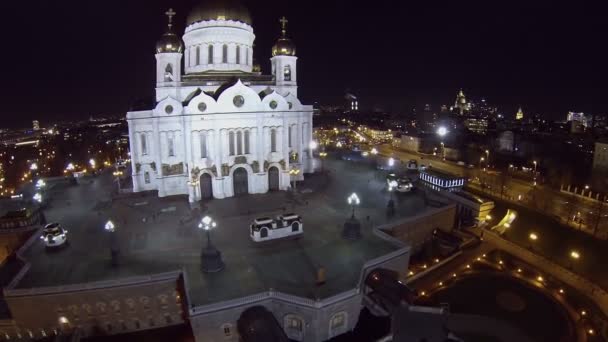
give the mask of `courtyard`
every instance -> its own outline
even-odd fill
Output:
[[[145,275],[181,269],[185,271],[191,304],[201,305],[253,294],[271,289],[311,299],[324,298],[357,287],[363,263],[396,250],[396,246],[373,234],[372,227],[402,218],[419,214],[427,209],[423,195],[418,192],[395,194],[396,215],[389,218],[386,214],[386,206],[391,195],[386,189],[385,172],[376,170],[367,165],[334,160],[325,160],[325,173],[309,175],[297,185],[298,193],[276,192],[205,201],[200,204],[202,215],[211,215],[218,227],[210,232],[213,244],[221,251],[226,267],[222,272],[207,274],[200,271],[201,248],[206,243],[185,196],[158,198],[152,193],[133,194],[123,198],[112,198],[111,191],[116,185],[109,172],[87,179],[79,185],[56,187],[48,195],[51,199],[45,214],[48,222],[60,222],[68,231],[70,245],[63,249],[47,250],[42,243],[35,243],[24,255],[31,263],[31,268],[16,287],[23,288],[67,285]],[[249,224],[257,217],[274,216],[292,211],[302,216],[304,233],[299,239],[281,240],[256,244],[249,238]],[[352,213],[346,199],[354,191],[362,199],[355,211],[362,224],[362,238],[355,241],[344,240],[341,235],[342,225]],[[103,229],[108,219],[114,222],[120,247],[119,266],[111,266],[109,233]],[[317,285],[317,272],[321,267],[325,272],[325,283]]]

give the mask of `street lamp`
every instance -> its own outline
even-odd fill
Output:
[[[394,191],[397,187],[398,185],[397,181],[393,180],[389,182],[388,190],[390,194],[389,200],[387,204],[387,212],[388,216],[393,216],[395,213],[395,206],[393,196]]]
[[[30,170],[33,171],[34,171],[38,170],[38,166],[37,163],[32,163],[30,166]]]
[[[122,174],[124,173],[120,170],[116,169],[117,170],[113,172],[113,174],[116,178],[116,179],[118,186],[118,191],[120,194],[121,189],[120,180],[120,176],[124,175]]]
[[[309,147],[311,151],[317,149],[318,145],[319,144],[315,141],[313,140],[309,143]]]
[[[112,266],[118,266],[119,247],[115,224],[110,220],[108,220],[103,228],[110,233],[110,242],[111,262]]]
[[[289,172],[290,175],[293,181],[293,190],[295,193],[296,189],[296,178],[297,176],[300,172],[300,170],[296,168],[292,168]]]
[[[535,233],[530,233],[529,235],[529,239],[533,241],[535,241],[539,238],[538,237]]]
[[[486,164],[489,168],[489,160],[490,162],[489,156],[490,152],[487,148],[485,151],[486,156],[486,160],[487,160]]]
[[[46,184],[43,179],[39,179],[36,183],[36,188],[41,189],[45,187],[46,185]]]
[[[388,159],[388,166],[392,168],[394,166],[395,162],[394,157],[393,159],[392,157]]]
[[[345,239],[352,240],[358,240],[361,236],[361,226],[360,221],[356,219],[355,214],[355,207],[360,204],[360,200],[356,193],[352,193],[347,199],[348,204],[352,207],[352,214],[350,218],[345,221],[343,228],[342,235]]]
[[[96,161],[94,159],[90,159],[89,162],[90,165],[92,169],[95,169],[96,165]]]
[[[535,160],[533,161],[534,169],[534,177],[536,177],[537,167],[537,161]]]
[[[36,193],[33,197],[33,200],[39,203],[42,203],[42,195],[40,193]]]
[[[70,162],[70,163],[67,164],[66,169],[66,170],[70,171],[73,171],[75,168],[74,164]]]
[[[351,218],[355,219],[355,210],[356,206],[360,204],[360,200],[356,193],[352,193],[348,198],[347,200],[348,204],[352,207],[352,214]]]
[[[376,155],[378,154],[378,150],[374,147],[373,147],[370,152],[372,155]]]
[[[321,171],[323,174],[324,170],[324,160],[327,156],[327,152],[322,151],[322,152],[319,153],[319,155],[321,159]]]
[[[201,255],[201,267],[203,272],[209,273],[218,272],[222,270],[225,266],[221,256],[221,252],[214,247],[211,241],[210,236],[210,230],[216,228],[217,226],[216,222],[209,216],[203,217],[198,225],[198,228],[206,232],[207,239],[207,243],[206,247],[203,247]]]
[[[443,126],[440,126],[437,130],[437,132],[436,132],[440,137],[444,137],[448,132],[447,128]]]
[[[570,257],[575,260],[578,260],[580,257],[580,255],[578,251],[574,250],[572,250],[570,254]]]

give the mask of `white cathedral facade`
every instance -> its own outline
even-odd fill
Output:
[[[183,41],[172,32],[172,9],[166,13],[169,17],[169,28],[156,46],[157,75],[155,107],[147,110],[131,111],[127,113],[131,156],[133,192],[157,190],[160,197],[173,195],[188,194],[191,202],[211,198],[223,198],[248,193],[252,194],[289,189],[292,178],[303,179],[303,174],[313,172],[312,107],[304,105],[298,100],[295,46],[286,35],[286,20],[282,18],[282,34],[272,49],[272,75],[262,75],[253,59],[254,34],[249,13],[242,5],[233,3],[229,9],[220,2],[207,1],[192,10],[188,18]]]

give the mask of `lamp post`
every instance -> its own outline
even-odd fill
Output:
[[[224,269],[225,266],[221,256],[221,252],[214,247],[211,241],[210,234],[210,230],[216,228],[217,226],[216,222],[209,216],[203,217],[197,227],[205,232],[206,232],[207,242],[206,246],[202,248],[201,259],[201,267],[203,272],[208,273],[218,272]]]
[[[345,239],[352,240],[358,240],[361,236],[360,228],[361,224],[360,223],[355,216],[355,210],[356,206],[360,204],[360,200],[356,193],[352,193],[347,199],[347,203],[351,206],[352,210],[351,216],[344,224],[342,235]]]
[[[121,170],[117,169],[113,172],[113,174],[116,178],[116,181],[118,185],[118,190],[119,194],[121,190],[120,180],[120,176],[124,175],[123,174],[123,172]]]
[[[486,157],[486,164],[489,168],[489,163],[490,159],[489,158],[490,152],[487,148],[485,151]]]
[[[292,177],[293,183],[293,187],[292,187],[294,192],[296,192],[296,178],[299,173],[300,173],[300,169],[294,168],[292,168],[289,172],[291,179]]]
[[[111,262],[112,266],[118,266],[119,251],[119,247],[118,240],[116,234],[116,227],[114,223],[110,220],[108,220],[103,228],[110,233],[110,242]]]
[[[570,255],[570,267],[573,271],[574,267],[574,263],[573,262],[578,260],[580,257],[580,253],[576,250],[571,250]]]
[[[324,151],[323,151],[319,153],[319,155],[321,159],[321,171],[323,174],[324,170],[324,159],[327,157],[327,153]]]
[[[533,243],[538,239],[538,235],[536,233],[532,232],[529,235],[530,245],[530,249],[533,250]]]
[[[355,218],[355,210],[356,206],[360,204],[360,200],[356,193],[354,193],[350,195],[347,200],[348,204],[351,206],[352,210],[352,214],[351,218]]]
[[[446,161],[445,160],[445,146],[443,142],[440,143],[441,146],[442,160]]]
[[[390,195],[389,200],[387,204],[387,215],[390,217],[394,216],[395,212],[395,203],[393,197],[394,190],[396,189],[398,185],[397,181],[393,180],[389,183],[389,185],[388,190]]]

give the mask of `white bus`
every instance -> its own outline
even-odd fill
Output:
[[[298,214],[291,213],[278,216],[274,219],[268,217],[256,218],[250,226],[250,237],[255,242],[259,242],[289,237],[299,235],[303,233],[303,226],[301,218]]]

